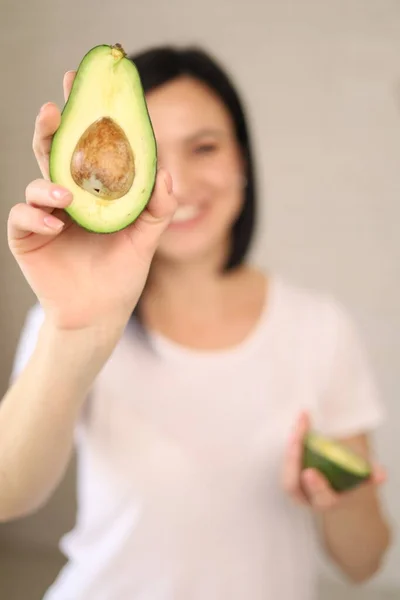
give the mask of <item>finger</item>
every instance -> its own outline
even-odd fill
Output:
[[[52,212],[56,208],[65,208],[72,202],[73,198],[71,192],[63,187],[42,179],[38,179],[29,183],[26,189],[25,195],[27,204],[44,209],[48,212]]]
[[[33,233],[47,235],[57,235],[63,229],[64,225],[63,221],[41,209],[22,203],[14,205],[10,212],[8,222],[8,236],[10,243],[23,239]]]
[[[301,503],[307,503],[307,498],[303,492],[300,485],[301,467],[301,454],[302,450],[301,446],[296,439],[292,439],[289,443],[288,447],[286,451],[282,479],[282,485],[284,490],[295,500]]]
[[[169,224],[176,209],[177,203],[172,193],[172,181],[170,175],[165,170],[160,170],[157,174],[156,185],[150,201],[146,209],[127,231],[131,239],[135,246],[140,257],[147,261],[151,259],[156,249],[161,236]]]
[[[338,494],[333,490],[324,476],[315,469],[305,469],[301,475],[301,483],[307,497],[312,506],[318,510],[330,508],[335,504],[338,498]]]
[[[307,499],[301,488],[300,479],[302,467],[303,449],[303,439],[309,427],[309,417],[307,413],[303,411],[300,415],[294,427],[288,443],[284,461],[284,467],[282,477],[282,483],[284,490],[288,493],[295,499],[303,503],[307,501]]]
[[[373,469],[372,480],[375,485],[380,485],[386,482],[387,480],[387,473],[386,471],[382,466],[375,464]]]
[[[74,79],[75,79],[76,73],[75,71],[69,71],[65,73],[63,80],[63,89],[65,103],[67,101],[70,94]]]
[[[166,170],[160,169],[157,174],[156,185],[147,209],[143,214],[143,218],[151,222],[166,218],[172,218],[176,208],[176,202],[172,195],[173,188],[171,175]]]
[[[32,145],[34,154],[38,163],[40,169],[44,178],[49,178],[48,165],[52,139],[61,122],[61,114],[59,108],[53,103],[50,102],[44,105],[43,105],[36,119]]]

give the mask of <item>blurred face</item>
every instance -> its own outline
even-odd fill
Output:
[[[243,198],[244,167],[239,146],[236,141],[230,115],[218,97],[202,83],[188,77],[182,77],[148,93],[146,98],[157,141],[159,166],[167,169],[172,176],[174,193],[179,205],[173,221],[163,236],[158,251],[158,256],[174,261],[185,262],[198,259],[217,251],[228,241],[231,227],[241,209]]]

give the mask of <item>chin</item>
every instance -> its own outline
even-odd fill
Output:
[[[190,234],[186,235],[176,234],[171,230],[166,232],[161,240],[156,254],[162,260],[178,264],[197,263],[208,259],[214,256],[214,254],[219,254],[221,249],[225,247],[227,242],[226,229],[219,231],[199,228],[197,231],[193,230]]]

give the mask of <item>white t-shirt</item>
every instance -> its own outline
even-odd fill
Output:
[[[60,542],[69,561],[47,593],[44,600],[311,600],[315,599],[319,547],[311,510],[295,505],[280,488],[283,455],[293,423],[303,408],[310,409],[316,427],[329,435],[346,436],[369,430],[379,424],[384,413],[352,321],[338,303],[324,295],[312,293],[273,277],[269,301],[256,327],[243,343],[225,351],[205,352],[188,349],[153,333],[146,339],[132,322],[97,379],[77,427],[78,473],[78,510],[76,526]],[[43,316],[39,306],[30,310],[16,357],[14,375],[19,372],[32,351]]]

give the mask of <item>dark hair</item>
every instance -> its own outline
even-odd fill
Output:
[[[245,191],[245,199],[242,210],[233,226],[231,248],[224,271],[234,268],[242,263],[248,251],[253,238],[256,216],[254,165],[250,144],[249,133],[242,103],[229,77],[211,56],[201,49],[194,47],[179,49],[168,45],[144,51],[138,54],[132,54],[127,57],[134,62],[139,72],[145,93],[182,75],[189,75],[203,82],[217,94],[229,112],[233,121],[237,139],[241,147],[246,169],[245,175],[247,180]]]

